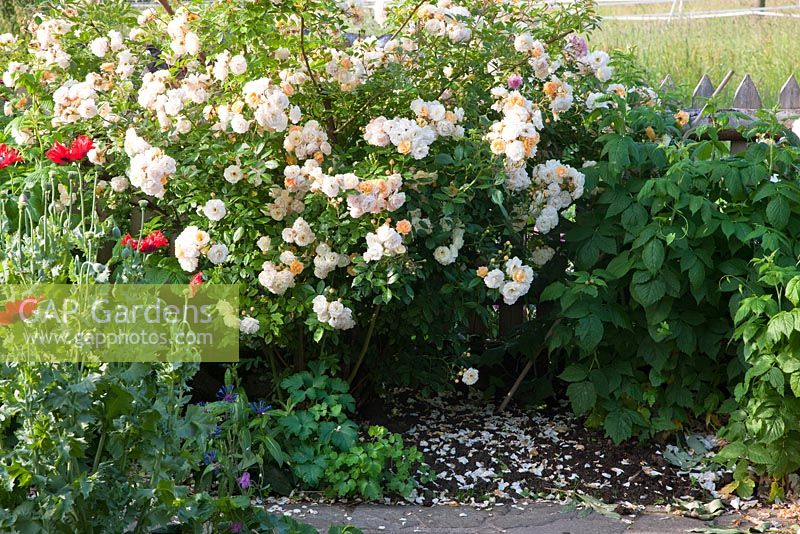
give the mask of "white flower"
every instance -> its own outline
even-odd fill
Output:
[[[200,253],[200,249],[206,245],[210,239],[208,233],[200,229],[196,226],[190,226],[185,228],[175,240],[175,255],[182,269],[188,272],[192,272],[197,269]]]
[[[500,290],[505,304],[510,305],[514,304],[520,297],[526,294],[530,287],[530,285],[517,282],[506,282]]]
[[[243,173],[241,167],[237,165],[232,165],[225,168],[224,172],[224,176],[225,180],[232,184],[238,183],[243,177]]]
[[[221,264],[227,261],[229,252],[227,246],[223,244],[216,244],[210,247],[206,255],[209,260],[214,264],[217,265]]]
[[[266,261],[262,266],[262,270],[258,276],[259,283],[268,289],[272,293],[278,295],[283,295],[289,289],[295,286],[294,275],[287,269],[278,269],[271,261]]]
[[[124,47],[124,39],[120,31],[112,30],[108,32],[109,43],[111,50],[117,52],[121,51]]]
[[[133,128],[129,128],[126,132],[124,147],[126,154],[131,158],[146,151],[151,148],[150,144],[137,134]]]
[[[536,266],[541,267],[547,263],[554,257],[555,253],[554,249],[548,246],[544,246],[535,249],[532,254],[531,258],[533,262]]]
[[[270,249],[271,245],[271,241],[270,237],[266,236],[261,236],[257,241],[257,246],[262,252],[266,252]]]
[[[110,181],[111,188],[113,192],[118,193],[124,192],[128,188],[129,184],[128,179],[123,176],[115,176]]]
[[[313,242],[316,238],[316,237],[310,226],[302,217],[298,217],[294,222],[292,226],[283,230],[282,233],[282,239],[287,243],[294,243],[301,247],[307,246]]]
[[[474,385],[478,380],[479,376],[479,371],[474,368],[468,368],[463,371],[462,376],[462,382],[467,385],[470,386]]]
[[[227,211],[225,205],[223,201],[219,199],[211,199],[203,206],[203,212],[206,217],[210,220],[215,222],[220,220],[226,215]]]
[[[236,55],[231,58],[229,64],[229,68],[231,72],[235,75],[240,75],[245,73],[247,68],[247,62],[242,55]]]
[[[246,133],[250,127],[250,121],[246,120],[244,116],[240,114],[235,114],[230,122],[231,128],[235,133],[242,134]]]
[[[101,58],[105,56],[109,49],[109,40],[104,37],[100,37],[91,41],[89,45],[90,51],[96,56]]]
[[[539,231],[546,234],[558,224],[558,213],[556,209],[550,206],[546,206],[542,211],[536,220],[536,226]]]
[[[96,165],[101,165],[105,164],[106,160],[105,154],[105,149],[92,148],[87,154],[87,159],[92,163]]]
[[[248,334],[255,334],[260,328],[260,323],[257,319],[247,316],[242,318],[239,324],[239,329],[241,333]]]
[[[313,310],[317,316],[318,320],[328,324],[335,329],[342,330],[350,329],[355,326],[355,322],[352,317],[352,310],[343,305],[340,301],[336,301],[328,302],[324,295],[318,295],[312,301]]]
[[[366,236],[367,250],[363,255],[364,262],[377,261],[385,256],[388,257],[400,255],[406,253],[406,248],[402,240],[402,236],[392,227],[385,223],[374,233],[369,232]]]
[[[176,163],[174,159],[164,154],[161,149],[152,147],[137,136],[134,131],[133,136],[138,138],[143,144],[135,143],[137,149],[145,146],[149,147],[144,151],[133,156],[130,163],[129,176],[130,183],[147,194],[161,199],[165,192],[165,185],[169,177],[176,172]],[[128,139],[126,135],[126,151],[130,150]]]
[[[505,278],[505,274],[499,269],[492,269],[484,278],[484,282],[487,288],[492,289],[498,289],[502,287],[504,283]]]
[[[458,253],[454,254],[452,248],[445,246],[438,246],[434,251],[434,257],[436,261],[443,265],[451,265],[455,260]]]
[[[514,48],[519,52],[526,52],[532,49],[534,45],[534,41],[530,33],[525,33],[516,36],[514,42]]]

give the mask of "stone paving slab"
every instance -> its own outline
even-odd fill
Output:
[[[467,506],[441,506],[429,507],[407,506],[362,505],[351,507],[340,505],[312,505],[299,514],[293,514],[294,518],[313,525],[324,533],[331,524],[350,524],[362,529],[365,534],[406,533],[435,534],[486,534],[497,533],[520,534],[664,534],[683,533],[707,526],[703,521],[660,513],[645,513],[634,519],[617,520],[597,513],[571,509],[553,503],[530,503],[522,505],[497,506],[490,510],[472,508]]]

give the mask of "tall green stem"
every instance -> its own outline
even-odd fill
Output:
[[[93,463],[92,469],[91,473],[96,473],[98,469],[104,447],[107,435],[107,430],[104,426],[97,449]]]

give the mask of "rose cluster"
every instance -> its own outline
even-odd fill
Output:
[[[559,220],[558,213],[571,205],[574,200],[580,198],[583,193],[585,179],[584,175],[572,167],[564,164],[557,160],[549,160],[545,163],[538,165],[534,168],[532,175],[534,186],[532,192],[532,201],[530,207],[530,215],[536,219],[536,229],[542,233],[547,233],[557,225]]]
[[[497,268],[490,270],[484,266],[480,267],[477,271],[478,276],[482,278],[487,288],[497,290],[502,296],[505,304],[510,305],[514,304],[518,299],[526,294],[529,290],[534,278],[534,272],[532,268],[523,264],[521,260],[516,256],[506,261],[504,270]]]
[[[352,310],[342,304],[340,300],[334,301],[328,301],[324,295],[318,295],[312,301],[313,309],[319,321],[325,323],[338,330],[345,330],[353,328],[355,325],[352,315]]]

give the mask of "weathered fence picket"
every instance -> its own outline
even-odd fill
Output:
[[[735,74],[731,69],[716,88],[709,76],[705,73],[700,79],[691,95],[691,106],[688,110],[692,126],[700,125],[709,120],[704,114],[708,102],[718,96]],[[763,101],[754,81],[750,75],[746,74],[738,85],[729,107],[717,111],[735,111],[751,117],[759,110],[763,108]],[[778,96],[778,118],[785,121],[790,121],[800,114],[800,85],[793,74],[786,81]],[[735,118],[730,120],[728,128],[719,132],[719,138],[731,142],[731,152],[739,152],[745,149],[750,140],[743,137],[738,127],[745,126],[752,122],[753,118]],[[674,83],[671,77],[667,75],[659,86],[663,89],[674,88]]]

